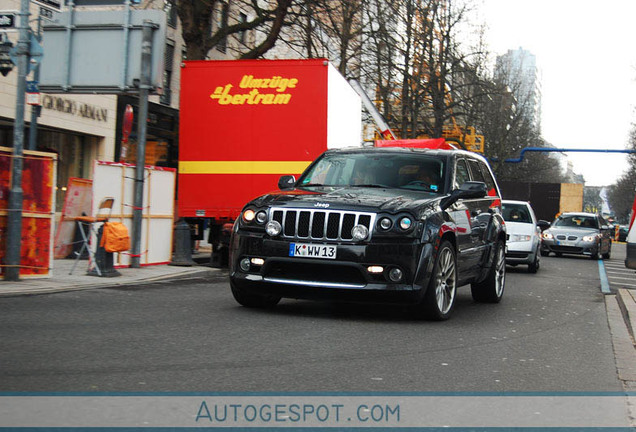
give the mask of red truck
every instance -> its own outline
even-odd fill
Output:
[[[198,222],[201,228],[203,219],[209,222],[209,240],[213,247],[211,263],[223,265],[229,231],[227,224],[231,224],[246,203],[255,197],[276,189],[279,178],[283,175],[298,175],[318,156],[328,148],[361,145],[361,102],[358,95],[349,84],[326,59],[311,59],[307,60],[243,60],[221,61],[184,61],[181,72],[178,188],[177,210],[179,218],[187,218],[191,223]]]

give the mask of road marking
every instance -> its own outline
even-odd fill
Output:
[[[601,283],[601,292],[605,294],[609,294],[611,293],[609,284],[605,270],[604,264],[602,260],[598,260],[599,272],[600,279]]]
[[[621,288],[625,288],[632,287],[636,288],[636,285],[632,284],[629,284],[617,282],[615,283]]]
[[[625,277],[613,276],[609,276],[609,279],[623,279],[632,281],[635,279],[632,277],[627,278]]]

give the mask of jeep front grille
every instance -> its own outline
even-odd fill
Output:
[[[376,217],[375,213],[314,209],[294,209],[272,208],[270,211],[270,218],[280,223],[283,228],[282,233],[284,237],[301,239],[316,240],[351,241],[352,237],[351,231],[353,227],[359,224],[366,226],[369,230],[370,234],[367,240],[371,238],[371,234]]]

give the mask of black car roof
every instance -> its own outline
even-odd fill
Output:
[[[453,150],[431,149],[397,147],[378,147],[364,146],[362,147],[347,147],[327,150],[325,153],[355,153],[398,154],[417,154],[434,156],[448,158],[457,155],[461,155],[475,157],[479,159],[483,159],[483,157],[475,153],[463,150]]]

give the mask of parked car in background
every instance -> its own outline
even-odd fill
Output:
[[[621,225],[620,224],[619,229],[618,241],[625,242],[627,238],[629,230],[629,226],[625,225]]]
[[[487,161],[475,153],[457,150],[428,150],[409,148],[347,148],[329,150],[311,164],[298,180],[291,176],[280,177],[279,190],[257,198],[246,204],[234,227],[230,249],[230,284],[235,300],[244,307],[274,307],[282,297],[411,304],[417,313],[428,319],[441,320],[449,318],[453,310],[458,286],[470,284],[473,299],[480,302],[498,303],[503,296],[505,283],[505,224],[501,215],[500,193]]]
[[[541,255],[548,256],[551,251],[557,256],[564,254],[575,254],[588,256],[593,259],[610,258],[614,230],[602,216],[593,213],[575,212],[562,213],[556,218],[548,229],[543,232],[542,237]]]
[[[502,215],[506,223],[507,233],[507,242],[506,263],[515,266],[519,264],[527,265],[529,273],[536,273],[540,266],[541,228],[540,223],[547,228],[550,224],[546,221],[538,221],[530,204],[524,201],[502,200]]]

